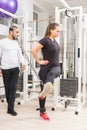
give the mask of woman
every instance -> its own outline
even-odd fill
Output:
[[[54,81],[54,79],[60,75],[60,69],[59,58],[59,54],[60,48],[56,40],[54,39],[58,37],[60,33],[60,29],[58,24],[56,23],[52,23],[48,25],[46,31],[44,38],[43,38],[33,47],[31,51],[32,51],[32,53],[37,63],[40,64],[40,68],[39,75],[41,81],[42,79],[43,83],[42,85],[41,83],[41,92],[39,96],[40,112],[40,117],[41,117],[45,120],[50,120],[50,119],[47,115],[45,107],[46,97],[51,90],[52,89],[52,85]],[[40,60],[37,54],[37,53],[40,49],[42,50],[43,58],[43,60]]]

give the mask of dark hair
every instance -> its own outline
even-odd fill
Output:
[[[59,25],[58,23],[50,23],[47,27],[45,34],[44,38],[45,37],[49,37],[51,33],[50,30],[55,30],[56,26],[60,26]]]
[[[15,28],[19,28],[16,26],[11,26],[9,29],[9,34],[10,32],[11,30],[12,32]]]

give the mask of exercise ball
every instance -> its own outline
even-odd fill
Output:
[[[4,9],[4,10],[9,12],[13,14],[15,14],[17,10],[18,6],[18,4],[17,0],[0,0],[0,8]],[[0,13],[0,17],[3,18],[8,18],[11,17],[1,12]]]

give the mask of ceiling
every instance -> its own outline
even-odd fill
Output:
[[[59,9],[66,8],[62,5],[61,1],[63,0],[34,0],[34,9],[38,12],[42,12],[40,11],[44,12],[43,11],[47,12],[51,15],[54,15],[55,7],[59,7]],[[79,6],[83,6],[84,13],[85,12],[87,12],[87,0],[65,0],[67,4],[71,7]]]

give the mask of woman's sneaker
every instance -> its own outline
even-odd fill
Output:
[[[43,90],[39,95],[39,98],[43,100],[49,93],[52,89],[52,84],[53,83],[49,82],[45,84]]]
[[[50,119],[47,115],[45,111],[44,113],[40,113],[40,117],[44,119],[44,120],[48,120],[49,122]]]

